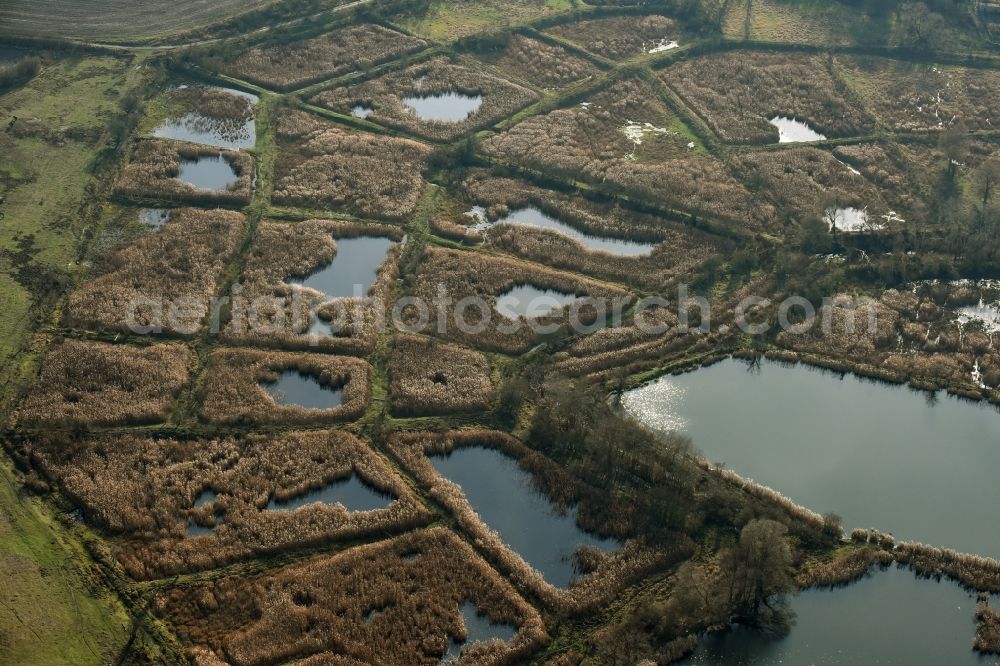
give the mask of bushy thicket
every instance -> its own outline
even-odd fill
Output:
[[[137,199],[214,204],[239,205],[248,203],[252,195],[255,173],[253,157],[249,153],[228,151],[186,143],[155,139],[145,139],[137,142],[129,162],[116,183],[116,194]],[[232,167],[237,179],[223,190],[215,191],[202,189],[178,179],[182,162],[221,157]]]

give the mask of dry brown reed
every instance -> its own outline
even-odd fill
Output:
[[[223,89],[203,86],[189,86],[171,90],[166,97],[168,103],[177,107],[179,112],[175,117],[181,117],[185,114],[195,113],[195,118],[184,121],[199,131],[214,131],[227,140],[248,139],[247,124],[254,119],[254,104],[250,98]]]
[[[282,91],[292,90],[324,79],[369,69],[373,66],[416,51],[426,46],[426,41],[374,24],[362,24],[343,27],[310,39],[270,46],[258,46],[239,56],[226,70],[230,75]]]
[[[514,34],[500,53],[481,54],[481,58],[513,77],[519,78],[535,86],[551,89],[565,86],[585,78],[597,75],[600,71],[589,62],[573,54],[565,48],[520,34]]]
[[[562,308],[534,320],[535,328],[522,316],[514,323],[496,309],[496,298],[514,287],[525,284],[596,299],[620,299],[624,307],[635,300],[635,296],[618,288],[515,259],[491,255],[484,252],[452,250],[427,246],[419,267],[413,295],[427,304],[436,303],[442,288],[452,302],[446,308],[447,325],[443,335],[460,343],[486,350],[514,354],[523,353],[536,344],[541,335],[534,329],[551,324],[556,329],[570,321],[569,308]],[[401,321],[414,332],[432,333],[438,329],[436,318],[428,318],[421,331],[412,330],[419,327],[419,314],[412,308],[399,308]],[[488,314],[475,307],[470,307],[459,313],[455,306],[467,297],[481,299],[491,310]],[[586,324],[588,309],[593,314],[591,306],[581,306],[578,313],[581,323]],[[455,322],[460,315],[467,325],[460,327]],[[609,304],[607,311],[610,317],[613,308]]]
[[[830,138],[866,134],[873,130],[873,122],[858,106],[845,96],[843,87],[832,72],[828,62],[822,56],[780,52],[755,52],[738,50],[689,60],[671,67],[662,74],[662,79],[677,92],[724,141],[732,143],[777,143],[779,138],[777,129],[768,122],[775,116],[794,117]]]
[[[68,339],[54,345],[46,357],[40,375],[19,410],[18,419],[22,425],[52,427],[84,425],[101,426],[143,424],[161,422],[168,417],[172,404],[187,381],[193,366],[194,354],[183,344],[157,344],[146,347],[106,344]]]
[[[388,541],[359,546],[335,555],[324,555],[251,579],[232,575],[192,587],[177,587],[160,594],[155,603],[155,612],[171,621],[185,642],[237,666],[264,666],[277,663],[311,664],[378,664],[382,666],[437,666],[448,649],[449,641],[468,636],[459,608],[469,601],[494,622],[514,625],[518,629],[510,642],[493,641],[470,645],[455,663],[465,666],[498,666],[521,662],[549,641],[541,616],[475,554],[470,546],[442,527],[408,534]]]
[[[108,532],[125,537],[114,541],[114,552],[129,574],[139,579],[150,579],[215,568],[242,559],[406,529],[426,524],[430,516],[417,497],[380,457],[349,432],[313,431],[277,435],[190,441],[147,439],[137,435],[110,435],[80,442],[63,435],[40,437],[32,442],[31,455],[50,478],[56,479],[66,495],[81,507],[88,519]],[[292,511],[269,508],[270,501],[287,501],[354,475],[386,498],[386,508],[354,512],[340,504],[314,503]],[[210,526],[196,534],[189,532],[189,525]]]
[[[995,116],[995,109],[1000,108],[1000,73],[987,69],[942,66],[871,57],[840,56],[836,58],[836,65],[847,73],[847,78],[868,107],[890,130],[920,132],[941,130],[961,122],[967,129],[992,130],[991,118]]]
[[[203,211],[190,209],[172,211],[170,219],[159,232],[140,237],[132,244],[120,249],[109,259],[106,273],[85,283],[70,295],[64,318],[68,326],[101,328],[128,331],[191,335],[200,330],[209,311],[210,299],[215,295],[220,277],[242,242],[246,227],[245,217],[239,213],[223,210]]]
[[[864,547],[849,550],[826,562],[813,563],[797,573],[795,580],[796,584],[800,589],[815,588],[833,588],[847,585],[867,575],[873,566],[887,567],[895,561],[891,552],[877,547]]]
[[[665,42],[681,40],[680,30],[673,19],[660,15],[647,15],[645,16],[617,16],[583,20],[564,24],[548,29],[549,33],[577,44],[591,52],[611,59],[620,60],[646,53]]]
[[[392,412],[402,415],[426,415],[473,411],[489,411],[495,394],[490,363],[483,354],[451,345],[441,344],[434,339],[408,335],[399,335],[394,339],[389,360],[389,373],[388,395]]]
[[[247,255],[242,276],[240,298],[231,304],[229,321],[223,332],[224,339],[234,343],[359,355],[369,354],[375,343],[379,327],[384,318],[390,290],[397,276],[400,246],[392,246],[377,271],[377,277],[367,293],[359,297],[332,299],[314,290],[290,284],[290,280],[307,276],[336,260],[338,250],[337,239],[377,236],[402,241],[405,232],[398,227],[379,224],[324,220],[314,220],[292,223],[264,220],[259,224],[254,241]],[[331,322],[333,307],[338,307],[343,315],[339,330],[328,335],[308,334],[311,323]]]
[[[968,588],[981,592],[1000,593],[1000,562],[992,558],[972,554],[960,553],[950,549],[933,547],[917,543],[901,543],[895,546],[894,553],[897,561],[908,566],[914,571],[922,575],[936,578],[945,577],[956,581]]]
[[[255,172],[253,156],[248,153],[229,151],[186,143],[157,139],[145,139],[137,141],[130,160],[116,183],[116,193],[122,196],[143,200],[153,199],[161,201],[218,205],[243,205],[248,203],[252,195]],[[202,189],[178,179],[182,162],[222,157],[234,171],[236,180],[221,191]]]
[[[300,111],[285,111],[280,118],[277,131],[279,152],[275,167],[276,172],[274,198],[276,203],[313,209],[334,210],[346,209],[357,214],[380,218],[401,219],[413,212],[424,187],[422,172],[431,148],[415,141],[354,132]]]
[[[771,222],[775,212],[770,205],[754,199],[744,186],[732,176],[722,161],[688,147],[691,137],[649,84],[639,78],[616,80],[611,86],[584,103],[528,118],[510,129],[483,142],[483,151],[493,159],[569,180],[603,184],[632,195],[678,209],[740,222],[751,228],[762,228]],[[626,134],[626,128],[642,133],[638,144]]]
[[[389,444],[390,452],[410,473],[434,500],[446,507],[456,519],[461,528],[489,557],[516,587],[540,599],[547,607],[561,612],[582,613],[608,603],[627,585],[642,575],[668,562],[676,562],[690,555],[689,544],[681,543],[671,548],[653,549],[631,538],[615,555],[602,557],[596,569],[574,580],[568,589],[557,588],[549,583],[518,554],[505,545],[499,534],[486,525],[469,504],[461,488],[438,474],[426,456],[433,454],[444,454],[461,447],[482,447],[496,449],[513,458],[532,476],[541,492],[559,506],[569,507],[578,499],[581,484],[558,465],[504,432],[468,430],[445,433],[413,433],[396,436]]]
[[[341,113],[349,114],[356,105],[364,105],[372,109],[369,119],[431,140],[450,141],[470,131],[487,127],[527,106],[539,98],[533,91],[478,70],[440,57],[369,81],[320,93],[312,101],[319,105]],[[480,106],[465,119],[453,122],[421,118],[405,105],[404,98],[433,96],[454,93],[483,97]]]
[[[976,616],[977,626],[974,647],[976,651],[985,654],[1000,654],[1000,614],[989,606],[989,599],[987,595],[980,594],[977,601]]]
[[[370,403],[372,367],[364,360],[359,358],[236,349],[222,349],[212,352],[209,363],[208,374],[200,416],[207,422],[221,424],[275,424],[308,425],[330,424],[355,419],[362,415]],[[284,372],[296,372],[314,379],[319,383],[315,390],[343,390],[341,403],[328,409],[310,409],[292,404],[283,404],[266,390],[264,385],[276,382]]]
[[[893,143],[862,143],[851,145],[839,146],[833,150],[834,156],[858,171],[877,188],[883,199],[901,216],[908,221],[918,222],[927,219],[927,201],[931,201],[929,175],[933,170],[922,167],[913,151],[904,145]]]

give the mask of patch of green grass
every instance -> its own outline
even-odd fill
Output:
[[[4,464],[0,469],[0,575],[4,583],[0,587],[0,662],[22,666],[86,665],[111,663],[127,640],[129,619],[121,606],[102,588],[87,567],[87,555],[52,518],[38,500],[19,496],[11,470]]]
[[[409,18],[402,22],[403,26],[414,34],[437,41],[453,41],[467,35],[486,30],[524,24],[544,16],[568,11],[575,6],[572,0],[482,0],[475,2],[464,0],[434,0],[425,14],[417,18]]]

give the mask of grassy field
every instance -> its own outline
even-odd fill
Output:
[[[52,519],[50,513],[36,500],[18,496],[12,471],[5,463],[0,469],[0,576],[5,581],[0,588],[0,663],[22,666],[68,664],[77,665],[110,663],[127,639],[128,619],[123,609],[114,601],[96,592],[96,583],[85,569],[86,554]]]
[[[165,37],[204,27],[274,2],[276,0],[179,0],[172,2],[168,0],[6,0],[0,7],[0,33],[35,36],[73,38],[89,40],[133,40],[156,37]]]

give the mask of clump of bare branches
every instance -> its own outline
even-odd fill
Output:
[[[286,91],[359,70],[366,70],[373,66],[418,50],[426,46],[426,41],[377,25],[365,23],[343,27],[313,38],[290,43],[256,47],[241,55],[227,67],[227,71],[234,76],[282,91]]]
[[[136,435],[110,435],[81,442],[55,433],[32,441],[31,456],[96,525],[123,538],[115,540],[114,552],[129,573],[138,579],[150,579],[219,567],[241,559],[426,525],[429,515],[417,497],[383,460],[352,434],[336,431],[311,431],[270,436],[253,435],[240,439],[195,440],[149,439]],[[353,475],[386,499],[384,508],[358,512],[348,505],[318,502],[286,511],[272,502],[284,502],[348,479]]]
[[[200,415],[205,421],[222,424],[277,423],[300,425],[327,424],[358,418],[368,406],[371,395],[371,366],[361,358],[231,349],[222,349],[212,353],[209,364],[209,373]],[[262,385],[276,383],[283,372],[296,372],[316,379],[318,385],[315,390],[343,390],[341,403],[328,409],[310,409],[291,404],[281,404]]]
[[[578,501],[582,485],[557,464],[503,432],[470,430],[445,433],[412,433],[395,437],[389,444],[393,456],[411,473],[433,498],[451,511],[464,531],[487,551],[492,561],[498,564],[516,586],[537,596],[550,608],[564,612],[583,612],[608,602],[630,581],[654,567],[672,561],[678,561],[691,554],[687,543],[679,543],[674,549],[656,550],[631,539],[615,554],[601,558],[596,569],[576,579],[568,589],[559,589],[550,584],[518,554],[505,545],[499,535],[483,522],[469,504],[461,488],[438,474],[426,456],[434,454],[444,454],[461,447],[483,447],[497,449],[518,460],[519,464],[531,473],[542,491],[557,505],[567,507]]]
[[[144,139],[137,142],[129,162],[116,183],[116,192],[122,196],[143,200],[153,199],[162,201],[210,204],[241,205],[248,203],[252,195],[254,174],[254,159],[249,153],[222,150],[181,142],[157,139]],[[221,158],[234,171],[235,181],[219,191],[201,189],[192,184],[178,179],[183,162],[196,161],[205,158]]]
[[[514,113],[538,99],[533,91],[478,70],[451,62],[443,56],[379,78],[343,88],[338,88],[320,93],[313,101],[317,104],[342,113],[348,113],[359,104],[373,109],[368,119],[433,140],[450,141],[470,131],[488,126]],[[451,93],[482,97],[481,105],[464,119],[452,122],[421,118],[406,106],[404,98],[436,96]]]
[[[673,19],[660,15],[633,16],[627,15],[582,20],[553,27],[547,32],[576,43],[591,52],[605,57],[620,60],[648,52],[666,42],[679,40],[681,36],[679,28]]]
[[[367,293],[360,297],[330,299],[325,295],[302,286],[290,284],[290,280],[307,276],[336,260],[338,249],[337,240],[369,236],[380,236],[401,242],[405,233],[398,227],[380,224],[325,220],[311,220],[292,223],[264,220],[259,224],[254,241],[246,257],[242,276],[240,297],[230,307],[230,320],[223,332],[224,339],[236,343],[361,355],[370,352],[385,314],[390,289],[396,277],[400,246],[392,246],[378,269],[375,281]],[[310,324],[337,320],[338,330],[325,335],[308,333]]]
[[[509,643],[496,640],[468,646],[456,663],[466,666],[499,666],[522,661],[549,640],[540,616],[463,541],[444,528],[436,528],[354,548],[335,555],[322,555],[255,578],[227,576],[192,587],[175,587],[160,594],[155,601],[155,612],[171,621],[188,645],[244,666],[262,666],[275,663],[317,663],[297,660],[321,653],[323,664],[378,664],[388,666],[436,666],[447,652],[450,640],[465,640],[468,634],[459,608],[468,601],[493,622],[515,626],[517,632]]]
[[[79,425],[107,426],[154,423],[165,420],[175,399],[187,381],[193,365],[194,354],[183,344],[157,344],[146,347],[107,344],[68,339],[53,346],[45,359],[40,376],[20,408],[19,420],[23,425],[53,427]]]
[[[416,141],[352,132],[303,112],[291,111],[283,114],[278,123],[279,152],[275,167],[276,173],[274,199],[276,203],[315,209],[334,210],[345,208],[357,214],[379,218],[401,219],[413,212],[424,187],[422,172],[431,148]]]
[[[408,415],[441,414],[468,411],[489,411],[494,397],[494,389],[489,361],[483,354],[458,347],[439,343],[433,339],[409,335],[399,335],[394,340],[389,362],[389,377],[388,396],[393,412]]]
[[[220,277],[242,242],[246,227],[245,217],[239,213],[222,210],[205,211],[190,209],[179,209],[172,212],[170,219],[159,232],[139,237],[134,243],[119,250],[108,260],[108,272],[85,283],[70,296],[65,316],[67,325],[152,333],[191,335],[200,330],[209,311],[210,299],[215,294]]]
[[[776,143],[779,139],[778,129],[768,122],[775,116],[794,117],[830,138],[865,134],[872,130],[873,122],[849,96],[832,71],[830,63],[821,56],[789,53],[751,52],[738,50],[684,61],[664,71],[661,78],[680,95],[724,141],[735,143]]]

